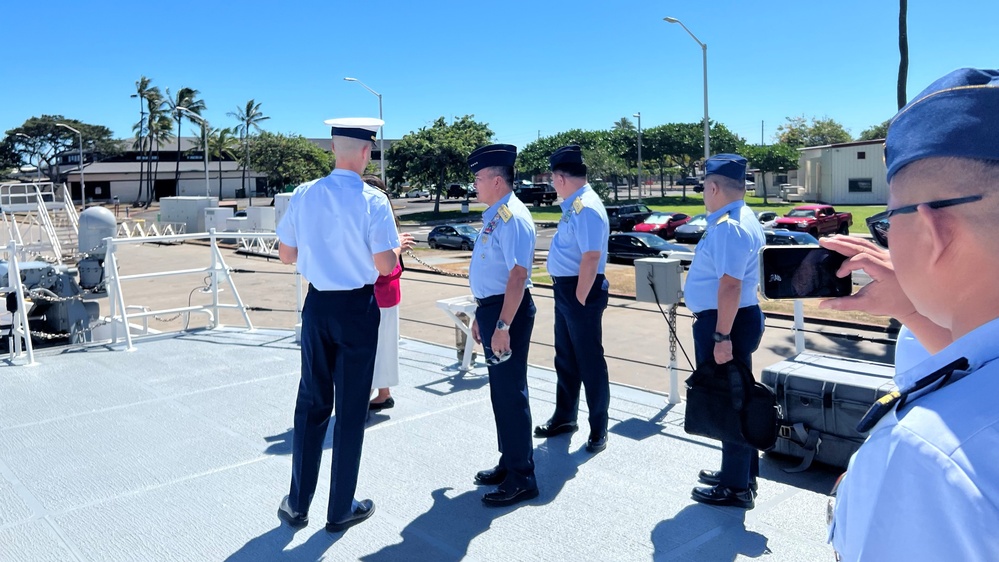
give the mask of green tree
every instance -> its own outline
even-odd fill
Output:
[[[434,212],[439,212],[441,192],[446,188],[446,180],[467,182],[473,178],[467,164],[467,156],[475,149],[489,143],[493,135],[487,124],[475,121],[472,115],[466,115],[448,124],[443,116],[438,118],[433,125],[408,134],[392,146],[388,154],[389,166],[387,173],[393,183],[402,183],[407,180],[414,181],[426,186],[436,185],[436,192]]]
[[[23,160],[20,153],[18,153],[13,140],[11,136],[6,136],[0,146],[0,177],[4,176],[6,171],[11,169],[20,167]]]
[[[323,150],[300,135],[286,135],[263,132],[254,138],[250,144],[250,165],[252,169],[266,173],[268,185],[279,189],[289,185],[298,185],[307,181],[328,175],[333,168],[334,160],[331,152]]]
[[[157,154],[161,145],[170,143],[174,137],[172,130],[173,120],[169,113],[165,109],[165,105],[161,102],[158,110],[152,113],[152,118],[150,122],[149,139]],[[155,196],[155,181],[158,177],[159,158],[155,158],[155,162],[151,162],[154,168],[153,172],[150,176],[145,203],[144,207],[148,208],[152,202]]]
[[[634,123],[626,116],[619,120],[614,122],[612,129],[614,130],[635,131],[636,127]]]
[[[166,101],[171,114],[177,125],[177,153],[178,155],[175,170],[175,185],[179,185],[180,171],[179,173],[180,157],[180,140],[182,136],[181,128],[182,124],[185,119],[192,123],[197,123],[194,119],[183,111],[178,110],[178,108],[184,108],[198,115],[207,109],[205,102],[197,98],[200,92],[191,88],[183,87],[173,96],[168,87],[166,91]]]
[[[889,119],[877,125],[872,126],[862,132],[861,133],[858,140],[868,140],[885,139],[887,135],[887,131],[892,119]]]
[[[247,164],[250,160],[249,153],[249,136],[252,130],[257,132],[261,131],[260,123],[271,118],[268,116],[264,116],[260,109],[262,103],[257,103],[252,99],[245,104],[245,107],[237,107],[236,112],[229,112],[228,115],[237,119],[240,123],[236,129],[239,135],[244,148],[245,159],[242,160],[242,186],[244,190],[246,189],[247,169]]]
[[[794,147],[818,146],[849,142],[853,140],[850,134],[841,124],[830,118],[817,119],[813,116],[810,122],[803,116],[787,117],[786,122],[778,127],[776,133],[776,138],[780,144],[784,144]]]
[[[748,145],[743,148],[743,154],[747,159],[752,167],[757,168],[763,172],[770,172],[774,173],[784,170],[797,169],[799,156],[797,148],[784,144],[779,143],[772,145]],[[768,202],[767,197],[766,175],[762,176],[763,186],[763,202],[765,206]]]
[[[105,157],[121,153],[121,148],[110,129],[101,125],[93,125],[59,115],[43,115],[39,117],[31,117],[20,126],[6,131],[6,142],[20,157],[19,161],[37,162],[39,166],[47,169],[50,179],[56,183],[64,183],[66,172],[62,172],[57,165],[59,155],[69,152],[75,154],[78,150],[80,139],[75,133],[56,124],[63,123],[81,132],[85,156],[89,153],[91,161],[97,161]]]

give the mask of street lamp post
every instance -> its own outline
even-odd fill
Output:
[[[703,93],[704,113],[703,117],[704,139],[704,157],[705,163],[710,156],[709,124],[708,103],[707,58],[707,45],[703,43],[678,19],[671,17],[664,17],[665,22],[679,24],[698,44],[702,48],[703,68]]]
[[[79,138],[79,149],[80,159],[79,164],[80,168],[81,190],[81,209],[85,209],[85,187],[84,164],[84,156],[82,138],[82,133],[71,126],[61,123],[57,123],[56,125],[69,130],[77,134]]]
[[[384,140],[384,125],[382,125],[379,130],[380,138],[379,144],[380,156],[380,172],[382,183],[385,184],[387,190],[385,163]],[[382,95],[369,87],[361,81],[352,77],[345,77],[344,80],[351,82],[356,82],[373,94],[378,98],[379,108],[379,119],[383,121]]]
[[[205,177],[206,193],[206,197],[210,197],[210,191],[208,161],[209,149],[207,135],[209,125],[207,121],[195,112],[187,108],[178,105],[174,111],[182,111],[188,114],[190,118],[200,123],[202,130],[203,156]],[[221,187],[219,197],[222,198]],[[179,148],[179,138],[178,140],[178,150]]]
[[[632,115],[637,118],[637,123],[638,159],[638,202],[641,203],[642,199],[643,186],[642,179],[642,136],[641,117],[641,113],[639,112]]]

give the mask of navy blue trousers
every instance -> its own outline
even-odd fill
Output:
[[[527,369],[530,341],[534,325],[536,309],[529,291],[525,291],[521,304],[511,324],[510,337],[512,356],[503,363],[488,367],[490,395],[497,431],[500,460],[498,465],[508,471],[505,486],[536,487],[533,456],[532,424],[527,381]],[[502,307],[502,299],[493,297],[485,304],[477,307],[476,318],[486,357],[492,357],[491,341]]]
[[[608,303],[608,289],[604,275],[597,275],[586,299],[586,305],[580,304],[576,297],[578,277],[554,277],[555,323],[554,331],[555,345],[555,355],[554,364],[557,376],[556,405],[552,420],[556,422],[576,422],[581,385],[585,388],[586,401],[589,412],[590,435],[598,436],[607,432],[610,395],[608,371],[602,344],[602,317]]]
[[[324,443],[332,411],[336,412],[333,431],[330,498],[327,515],[327,522],[341,521],[351,513],[357,482],[373,372],[380,314],[371,285],[352,291],[320,291],[310,287],[302,312],[301,376],[294,419],[292,480],[289,499],[291,509],[307,514],[317,485]]]
[[[743,490],[747,489],[750,480],[759,475],[759,452],[754,448],[742,443],[722,442],[721,486]],[[733,325],[731,335],[734,359],[743,363],[752,370],[752,354],[758,347],[761,341],[764,328],[764,317],[759,307],[755,305],[738,309]],[[699,366],[706,361],[713,360],[714,346],[713,334],[716,330],[717,316],[716,309],[697,313],[693,328],[695,351],[695,360]]]

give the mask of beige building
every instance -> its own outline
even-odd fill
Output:
[[[884,139],[861,141],[804,148],[800,149],[799,166],[796,183],[804,188],[798,191],[804,201],[814,201],[837,205],[883,205],[887,203],[888,189],[884,156]]]

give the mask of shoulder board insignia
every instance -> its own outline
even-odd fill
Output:
[[[504,203],[498,210],[498,214],[504,222],[508,222],[513,215],[509,209]]]
[[[580,198],[578,197],[573,201],[572,208],[576,214],[580,214],[585,207]]]
[[[717,220],[716,225],[719,225],[728,220],[730,215],[729,213],[725,213]]]

